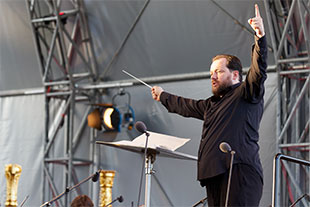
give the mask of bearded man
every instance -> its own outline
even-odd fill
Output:
[[[165,91],[160,86],[154,86],[151,90],[153,99],[162,103],[170,113],[176,113],[185,117],[191,117],[203,120],[203,126],[200,145],[198,152],[198,179],[201,185],[206,187],[208,202],[208,206],[224,206],[225,204],[229,172],[229,165],[227,161],[230,156],[220,151],[219,146],[222,142],[228,143],[232,148],[237,150],[233,164],[230,192],[228,199],[228,206],[258,206],[262,195],[263,183],[263,172],[259,156],[259,148],[258,144],[259,136],[258,131],[263,112],[264,102],[263,98],[264,94],[264,83],[267,77],[266,73],[267,63],[267,46],[263,22],[259,12],[259,8],[255,4],[255,17],[248,20],[255,33],[255,43],[252,49],[252,53],[251,66],[243,82],[242,79],[242,66],[240,61],[236,56],[223,54],[215,56],[212,60],[210,71],[213,95],[207,99],[197,100],[189,99],[171,94]]]

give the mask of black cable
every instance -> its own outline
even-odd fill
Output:
[[[108,64],[104,69],[101,75],[100,76],[101,79],[103,79],[107,73],[111,68],[112,64],[114,61],[119,55],[123,49],[129,38],[136,26],[149,3],[150,1],[151,0],[146,0],[142,8],[139,12],[139,13],[135,19],[133,23],[129,29],[129,30],[123,40],[120,46],[115,52],[115,53],[112,58]]]
[[[250,29],[244,25],[242,24],[234,17],[227,11],[216,2],[214,1],[216,0],[211,0],[216,6],[226,14],[233,20],[235,24],[239,25],[244,31],[246,31],[252,35],[255,35],[254,31]]]
[[[303,195],[296,200],[291,206],[290,204],[290,207],[294,207],[300,200],[306,196],[307,196],[307,197],[309,201],[309,195],[307,194],[305,194]]]
[[[244,24],[240,23],[240,21],[233,16],[227,11],[222,7],[214,0],[211,0],[211,2],[212,2],[221,10],[233,20],[235,24],[239,25],[242,29],[252,35],[255,35],[255,32],[251,29],[250,29],[246,26]],[[267,45],[269,51],[273,52],[273,48],[269,45]]]

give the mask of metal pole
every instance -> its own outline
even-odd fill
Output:
[[[308,76],[301,91],[300,92],[294,105],[291,110],[291,112],[284,125],[282,129],[281,133],[278,137],[278,142],[280,142],[282,138],[290,124],[295,114],[297,109],[309,86],[310,80],[310,75],[308,75]]]
[[[282,34],[278,49],[278,52],[277,50],[276,55],[277,59],[279,59],[284,43],[284,42],[286,35],[287,31],[289,27],[290,22],[294,12],[294,8],[295,6],[296,0],[292,0],[294,1],[292,2],[291,7],[289,11],[288,17],[287,17],[286,21]]]
[[[69,122],[69,128],[68,147],[67,153],[68,159],[68,173],[67,171],[68,179],[67,186],[71,186],[73,182],[72,181],[73,163],[73,152],[72,148],[73,144],[74,124],[75,104],[75,92],[73,88],[72,93],[72,100],[70,105]],[[70,206],[71,194],[69,194],[65,197],[67,197],[67,201],[66,206]]]
[[[277,158],[280,156],[281,156],[281,154],[277,154],[274,158],[273,171],[273,179],[272,196],[272,207],[279,207],[280,205],[279,201],[280,191],[280,184],[279,180],[280,172],[280,159]]]
[[[310,166],[310,161],[304,160],[289,156],[279,153],[274,157],[273,172],[273,183],[272,202],[272,207],[280,207],[279,197],[280,195],[280,174],[281,160],[284,160],[301,165]]]
[[[151,180],[153,164],[152,161],[152,156],[150,153],[147,157],[146,161],[145,165],[146,163],[145,172],[146,176],[145,189],[145,207],[150,207],[150,200],[151,196],[150,198],[151,186]]]

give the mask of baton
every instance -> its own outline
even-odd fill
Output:
[[[131,77],[135,79],[149,88],[152,89],[152,86],[151,86],[140,79],[131,74],[124,70],[121,71],[123,72]]]

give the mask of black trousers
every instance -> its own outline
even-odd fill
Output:
[[[228,202],[228,206],[233,206],[237,207],[242,206],[251,207],[258,206],[262,195],[263,184],[263,180],[253,167],[245,164],[234,164],[233,166],[229,197]],[[228,182],[229,170],[225,173],[202,181],[202,185],[207,187],[206,188],[208,200],[208,206],[225,206],[226,192]]]

